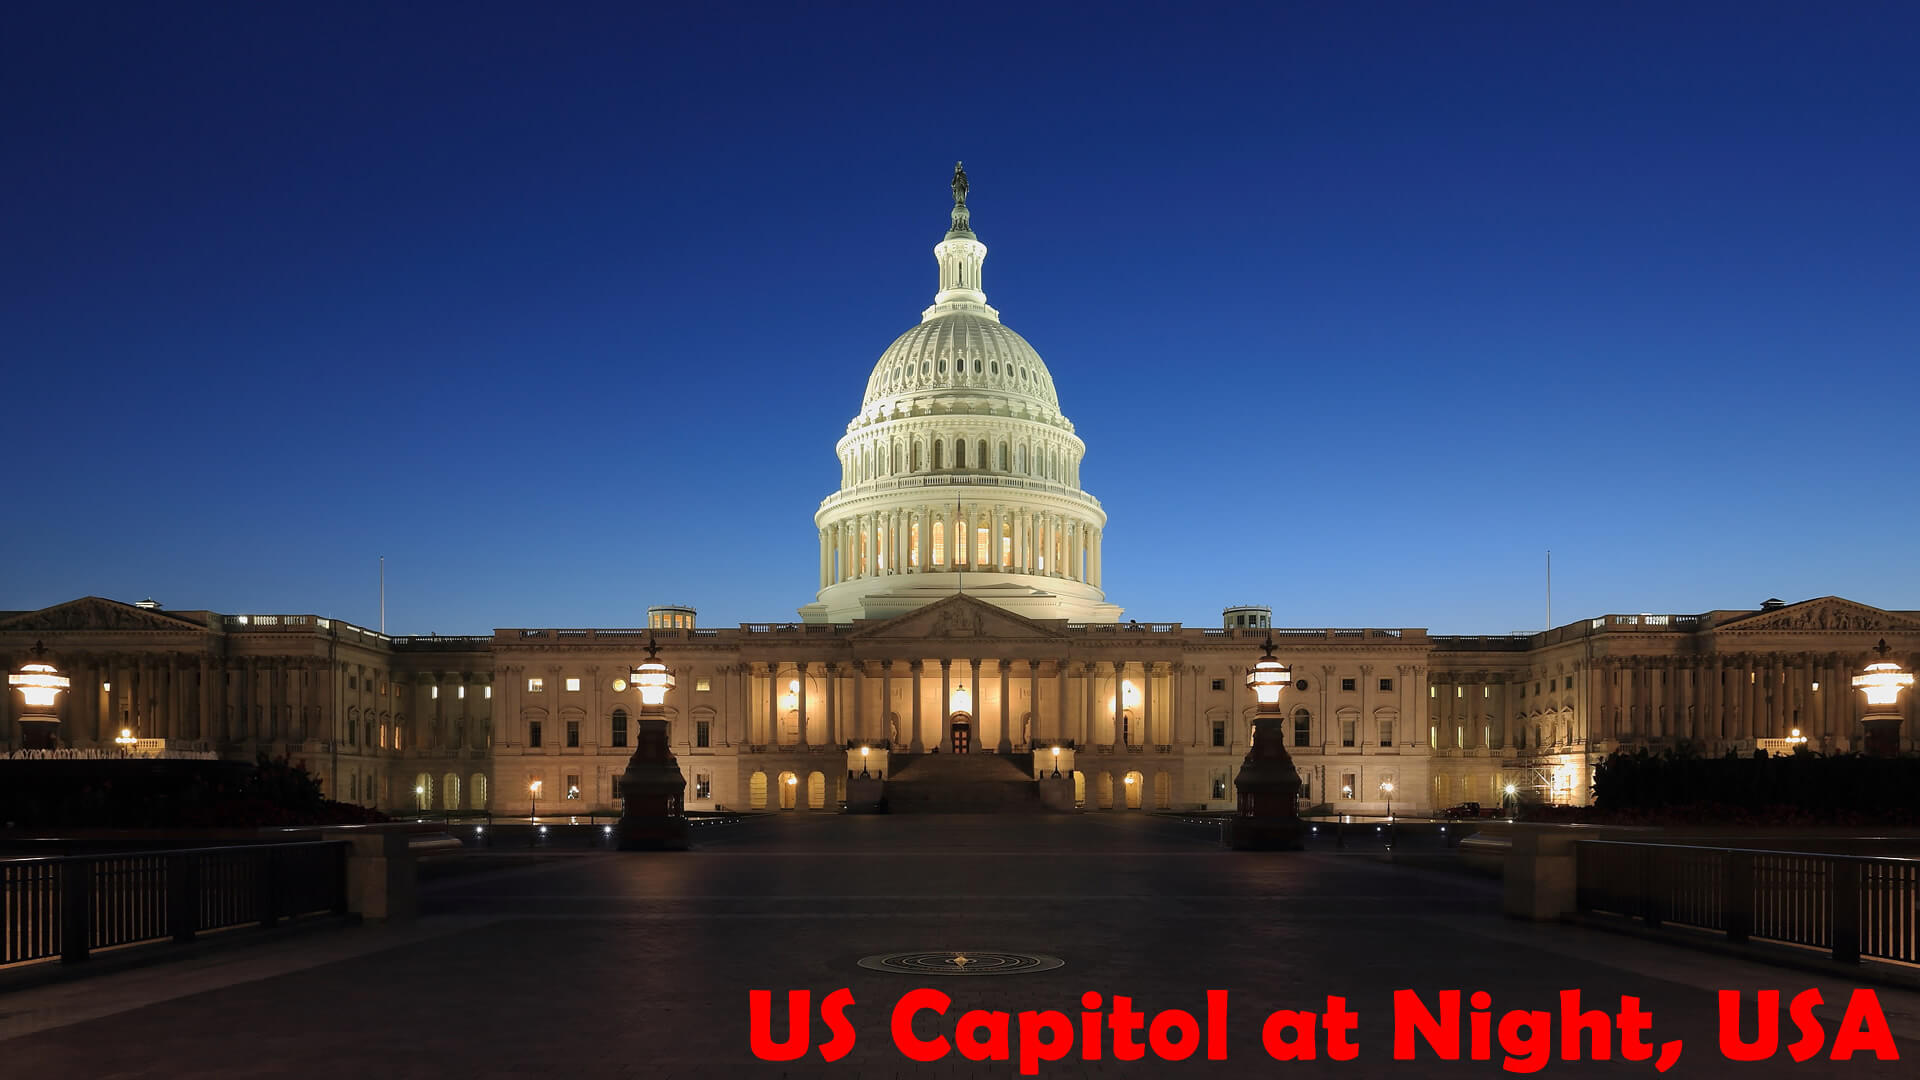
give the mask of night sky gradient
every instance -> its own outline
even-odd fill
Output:
[[[707,625],[790,620],[817,586],[813,511],[839,480],[833,451],[878,355],[930,302],[954,159],[967,161],[990,301],[1045,357],[1088,452],[1081,480],[1108,510],[1105,591],[1137,619],[1214,625],[1226,603],[1270,603],[1281,626],[1429,626],[1437,633],[1510,633],[1544,623],[1543,552],[1553,550],[1555,623],[1611,612],[1693,612],[1836,593],[1883,607],[1917,609],[1914,373],[1920,318],[1920,4],[1348,3],[1233,5],[104,4],[10,3],[0,18],[5,246],[0,285],[11,491],[44,486],[44,501],[8,498],[0,538],[0,608],[29,609],[90,594],[231,612],[309,612],[377,625],[376,559],[386,555],[392,632],[476,633],[500,626],[633,626],[650,602],[692,602]]]

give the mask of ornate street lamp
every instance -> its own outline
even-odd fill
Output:
[[[1250,747],[1235,780],[1238,797],[1232,832],[1232,846],[1236,849],[1269,849],[1296,850],[1303,847],[1303,827],[1298,817],[1297,800],[1301,782],[1282,735],[1283,715],[1279,704],[1281,693],[1291,682],[1291,670],[1274,656],[1274,642],[1269,634],[1262,657],[1246,675],[1246,684],[1256,697],[1257,711]]]
[[[632,669],[628,683],[637,690],[641,700],[636,747],[620,783],[623,809],[619,825],[619,847],[623,850],[686,850],[687,828],[683,805],[686,781],[668,744],[668,729],[664,707],[665,696],[675,685],[675,677],[658,658],[658,646],[650,632],[646,660]]]
[[[1395,787],[1392,780],[1381,782],[1380,789],[1385,796],[1387,816],[1390,822],[1393,816],[1392,813],[1392,798]]]
[[[21,711],[19,717],[23,747],[27,749],[51,749],[55,747],[59,723],[58,696],[70,688],[71,680],[49,661],[43,643],[35,642],[30,659],[8,677],[9,687],[21,694]]]
[[[530,821],[537,821],[537,799],[542,786],[542,781],[536,779],[529,783],[530,799]]]
[[[1899,728],[1901,721],[1899,698],[1901,691],[1915,684],[1915,676],[1889,658],[1890,648],[1883,638],[1873,651],[1880,659],[1867,665],[1861,674],[1851,678],[1851,686],[1866,693],[1866,712],[1862,719],[1865,730],[1866,753],[1876,756],[1890,757],[1898,754]]]

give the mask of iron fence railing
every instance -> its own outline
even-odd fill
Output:
[[[1768,940],[1829,951],[1836,961],[1859,962],[1863,957],[1920,965],[1920,858],[1738,849],[1583,839],[1575,842],[1576,906],[1580,912],[1603,912],[1639,919],[1649,926],[1676,924],[1722,933],[1731,941]]]
[[[281,920],[322,913],[346,913],[346,841],[306,841],[226,847],[42,857],[0,858],[0,965],[57,959],[70,963],[87,960],[93,950],[164,940],[188,943],[199,933],[246,925],[273,926]]]

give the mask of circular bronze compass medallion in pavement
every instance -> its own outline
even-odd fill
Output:
[[[1063,960],[1047,955],[985,950],[970,951],[929,951],[903,952],[868,956],[859,960],[859,966],[872,970],[911,975],[1000,975],[1030,973],[1052,970],[1063,966]]]

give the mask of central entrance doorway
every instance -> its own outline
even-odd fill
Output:
[[[971,736],[970,717],[964,713],[953,713],[950,719],[950,751],[955,754],[964,754],[970,752]]]

